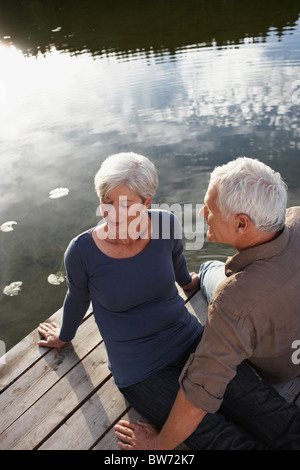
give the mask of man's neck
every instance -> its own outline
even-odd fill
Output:
[[[258,246],[271,241],[278,237],[280,235],[281,231],[274,232],[270,233],[266,233],[255,231],[253,234],[249,235],[243,240],[241,240],[238,246],[234,247],[240,252],[246,249],[256,246]]]

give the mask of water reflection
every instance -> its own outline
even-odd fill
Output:
[[[242,6],[239,0],[224,1],[216,0],[188,0],[184,2],[180,0],[154,0],[150,2],[138,0],[116,0],[112,2],[102,2],[98,0],[60,0],[43,2],[36,0],[16,0],[12,2],[0,0],[0,29],[4,41],[13,44],[25,54],[32,55],[48,53],[53,47],[60,51],[67,51],[74,54],[90,53],[94,56],[106,56],[116,52],[120,57],[131,59],[133,53],[143,51],[147,54],[152,51],[159,58],[163,52],[167,51],[172,55],[178,48],[192,45],[221,46],[244,43],[245,39],[254,42],[267,40],[270,30],[275,32],[279,39],[283,36],[287,28],[293,30],[298,19],[299,11],[298,0],[286,0],[284,6],[281,0],[245,0]]]
[[[289,204],[300,204],[299,105],[291,98],[296,89],[292,87],[300,77],[299,49],[300,45],[299,9],[292,1],[289,8],[281,8],[276,1],[266,14],[252,21],[253,11],[246,2],[242,10],[239,23],[234,22],[238,11],[237,2],[230,2],[232,9],[223,5],[217,15],[213,0],[204,15],[202,2],[191,2],[197,9],[193,11],[176,1],[177,9],[163,2],[164,22],[160,24],[153,8],[138,9],[121,34],[119,28],[104,26],[105,15],[92,21],[96,2],[72,2],[47,12],[48,17],[39,9],[53,7],[52,2],[15,2],[27,9],[21,22],[14,3],[0,18],[0,143],[1,147],[0,224],[12,220],[19,222],[11,233],[0,233],[0,289],[14,281],[22,281],[22,291],[15,297],[0,296],[0,338],[10,347],[61,306],[65,293],[65,284],[54,286],[47,282],[48,274],[61,272],[64,251],[71,237],[99,222],[96,215],[97,199],[93,189],[93,177],[105,157],[112,153],[132,150],[149,156],[159,168],[160,184],[154,203],[187,203],[198,204],[203,201],[210,172],[214,166],[243,155],[261,159],[282,173],[290,189]],[[212,257],[224,259],[233,251],[228,247],[206,243],[201,251],[186,252],[191,271],[197,270],[201,262]],[[49,190],[61,187],[69,189],[68,197],[55,200],[49,199]],[[156,18],[146,32],[146,14]],[[120,3],[119,27],[124,16],[124,2]],[[130,34],[130,22],[136,26]],[[179,16],[187,20],[178,22]],[[9,17],[11,22],[2,22]]]

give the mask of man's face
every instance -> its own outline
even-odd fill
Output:
[[[218,189],[214,186],[209,186],[204,200],[205,205],[201,211],[200,216],[203,216],[206,220],[208,225],[207,238],[210,242],[219,243],[224,243],[233,246],[235,241],[236,233],[234,221],[235,221],[235,216],[232,214],[228,220],[224,220],[216,202],[218,194]]]

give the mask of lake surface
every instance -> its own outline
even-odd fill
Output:
[[[0,225],[8,221],[17,221],[13,231],[0,233],[0,339],[9,349],[61,306],[66,292],[66,284],[52,285],[47,280],[49,275],[63,270],[63,253],[72,237],[99,223],[93,179],[101,163],[108,155],[124,151],[133,151],[148,156],[158,168],[160,184],[153,204],[190,204],[193,208],[202,203],[210,173],[215,166],[244,155],[264,161],[282,174],[289,188],[289,205],[300,205],[300,5],[298,1],[185,1],[116,1],[104,7],[97,1],[4,2],[0,1]],[[204,241],[203,248],[195,250],[185,249],[190,270],[197,270],[203,261],[213,258],[224,260],[235,251],[223,245],[214,245]],[[15,281],[23,282],[19,295],[10,297],[2,293],[4,287]],[[69,195],[58,199],[49,199],[49,192],[56,187],[69,188]],[[186,227],[187,236],[194,227]]]

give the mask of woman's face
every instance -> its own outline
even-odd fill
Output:
[[[112,238],[128,238],[137,239],[140,235],[140,233],[146,222],[148,228],[148,217],[146,213],[146,210],[150,205],[152,197],[148,199],[143,203],[142,199],[131,189],[124,184],[116,187],[110,190],[106,198],[100,200],[100,206],[101,212],[107,224],[109,233]]]

